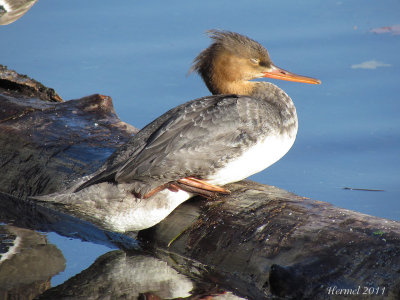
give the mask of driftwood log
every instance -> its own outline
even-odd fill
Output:
[[[174,257],[178,268],[182,268],[179,258],[197,261],[220,275],[219,283],[251,299],[276,298],[303,299],[360,299],[372,297],[390,299],[400,299],[400,223],[335,207],[327,203],[303,198],[278,188],[244,180],[228,187],[233,193],[214,202],[209,202],[198,197],[180,206],[167,218],[155,227],[139,232],[138,236],[144,247],[149,247],[161,257]],[[71,181],[95,171],[117,147],[127,141],[136,131],[133,127],[120,121],[113,110],[111,98],[99,95],[63,102],[55,92],[30,79],[1,67],[0,74],[0,190],[9,203],[31,203],[24,200],[29,196],[55,192],[67,187]],[[47,217],[45,222],[51,223],[51,218],[74,218],[61,213],[37,205],[35,209]],[[121,236],[106,234],[102,239],[120,239],[116,242],[129,248],[129,243],[121,243]],[[2,215],[14,213],[5,210],[8,204],[2,206]],[[81,228],[86,226],[83,219]],[[31,213],[26,208],[23,213]]]

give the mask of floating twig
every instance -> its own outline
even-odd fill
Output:
[[[343,187],[344,190],[348,190],[363,191],[381,192],[385,190],[379,189],[373,189],[359,188],[347,187]]]

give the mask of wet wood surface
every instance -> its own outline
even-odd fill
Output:
[[[62,189],[75,179],[90,174],[99,168],[107,158],[119,146],[127,141],[138,130],[132,126],[119,120],[115,113],[111,98],[106,96],[94,95],[75,100],[64,102],[52,89],[48,89],[38,82],[0,66],[0,167],[0,191],[22,198],[29,195],[48,194]]]
[[[251,298],[286,297],[292,299],[343,299],[343,293],[354,293],[346,299],[360,299],[371,297],[368,293],[382,293],[390,299],[400,299],[400,223],[335,207],[327,203],[304,198],[275,187],[248,181],[244,181],[227,186],[233,193],[211,202],[198,197],[178,207],[173,213],[157,226],[138,233],[145,248],[153,249],[160,257],[167,257],[176,264],[176,268],[183,268],[179,257],[200,262],[205,265],[213,272],[220,274],[221,283]],[[28,88],[19,75],[2,67],[0,71],[0,181],[0,191],[11,196],[13,202],[17,201],[26,202],[26,196],[50,193],[63,189],[75,179],[93,172],[100,167],[116,148],[128,140],[136,131],[134,127],[120,121],[114,112],[111,98],[99,95],[63,102],[55,92],[30,79]],[[51,215],[51,210],[40,213]]]

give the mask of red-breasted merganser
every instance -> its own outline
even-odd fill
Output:
[[[220,193],[225,194],[229,192],[223,185],[241,180],[265,169],[285,155],[294,143],[298,127],[298,122],[295,107],[291,99],[283,90],[271,83],[250,81],[256,78],[271,78],[315,84],[320,84],[319,80],[294,74],[274,66],[266,49],[254,40],[234,32],[211,30],[209,34],[213,40],[212,44],[195,58],[191,71],[197,71],[213,95],[193,100],[172,109],[148,125],[111,156],[101,170],[90,179],[74,190],[77,195],[86,192],[93,193],[98,185],[109,183],[102,190],[118,189],[120,193],[124,193],[123,200],[127,207],[119,207],[115,216],[107,215],[113,225],[113,230],[122,231],[143,229],[158,223],[180,204],[196,194],[211,197]],[[113,196],[108,198],[107,205],[113,205],[109,199],[118,199],[113,191]]]

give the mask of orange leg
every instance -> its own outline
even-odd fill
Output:
[[[219,194],[230,194],[230,191],[221,187],[214,185],[211,184],[205,181],[192,177],[187,177],[185,178],[180,179],[174,184],[176,185],[182,190],[196,194],[207,198],[210,199],[217,198],[215,197]]]
[[[168,187],[168,184],[164,184],[164,185],[159,186],[149,192],[142,197],[140,197],[140,194],[139,197],[140,198],[146,199],[163,190]]]
[[[177,182],[181,184],[196,188],[197,188],[208,191],[213,192],[224,194],[230,194],[230,191],[221,187],[214,185],[211,184],[205,181],[192,177],[188,177],[180,179]]]
[[[192,177],[187,177],[180,179],[175,182],[171,182],[160,186],[152,190],[143,196],[143,200],[150,197],[166,188],[173,192],[177,192],[178,190],[182,190],[199,195],[203,196],[207,198],[211,199],[215,198],[217,194],[230,194],[231,192],[224,188],[214,185],[202,180]]]

